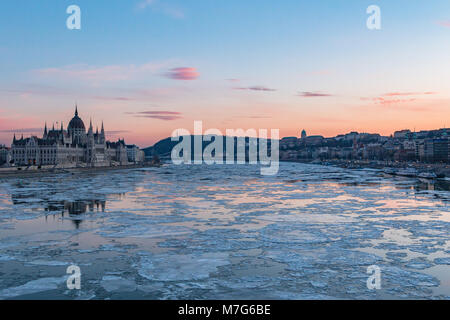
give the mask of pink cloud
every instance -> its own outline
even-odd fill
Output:
[[[392,92],[384,94],[384,96],[404,96],[421,95],[429,95],[438,94],[435,92]]]
[[[167,121],[171,121],[181,119],[182,117],[180,112],[166,111],[144,111],[140,112],[126,112],[126,114],[129,114],[139,118],[149,118]]]
[[[112,136],[123,135],[121,134],[132,132],[128,130],[113,130],[111,131],[106,131],[106,135],[114,135]]]
[[[0,130],[0,133],[35,133],[39,133],[43,131],[43,129],[41,128],[17,128],[15,129],[6,129]]]
[[[133,101],[137,99],[126,97],[110,97],[96,96],[95,99],[100,100],[104,100],[121,101]]]
[[[193,80],[197,79],[200,75],[195,68],[189,67],[177,67],[179,68],[174,68],[165,74],[169,78],[177,80]]]
[[[413,102],[418,101],[418,96],[429,95],[433,95],[438,93],[434,92],[427,91],[429,92],[392,92],[386,93],[378,97],[362,97],[361,100],[364,101],[371,101],[376,104],[383,105],[389,105],[409,103]],[[413,96],[415,97],[409,98],[405,98]]]
[[[260,91],[266,91],[264,92],[276,91],[276,89],[274,89],[262,86],[254,86],[250,87],[236,87],[232,89],[239,90],[243,90]]]
[[[307,98],[316,97],[331,97],[334,95],[330,94],[317,92],[302,92],[297,95],[299,96]]]
[[[417,100],[416,98],[406,99],[388,99],[381,97],[377,97],[373,98],[361,98],[361,100],[366,101],[373,101],[375,104],[388,105],[403,103],[412,102]]]
[[[376,110],[395,110],[399,111],[420,112],[432,112],[435,108],[430,106],[429,104],[419,105],[420,101],[414,98],[410,99],[391,99],[375,98],[371,99],[367,98],[364,100],[370,100],[374,101],[375,108],[380,108]]]

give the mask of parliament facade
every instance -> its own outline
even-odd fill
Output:
[[[106,140],[104,127],[102,122],[101,131],[93,131],[92,120],[87,132],[83,120],[79,117],[77,107],[75,107],[75,115],[70,121],[66,131],[62,123],[60,128],[48,130],[46,123],[42,138],[34,136],[17,139],[15,135],[11,146],[11,155],[12,161],[16,166],[25,165],[57,165],[98,167],[104,166],[123,165],[128,164],[127,147],[124,140],[120,139],[114,143]]]

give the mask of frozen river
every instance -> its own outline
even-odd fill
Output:
[[[421,298],[450,299],[450,202],[449,181],[428,182],[410,178],[392,178],[374,170],[355,170],[282,162],[278,176],[262,177],[257,166],[173,166],[78,175],[62,174],[22,179],[0,179],[0,299],[107,299],[360,299]],[[76,264],[81,270],[81,290],[68,290],[66,268]],[[369,290],[366,283],[369,276],[367,267],[377,265],[381,272],[381,289]]]

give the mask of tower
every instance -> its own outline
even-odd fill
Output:
[[[100,137],[100,143],[104,144],[105,142],[105,134],[103,120],[102,123]]]
[[[89,127],[87,137],[88,135],[88,144],[94,141],[93,127],[92,123],[92,119],[90,119],[90,125]]]
[[[78,113],[77,104],[75,107],[75,111],[74,116],[69,123],[67,130],[69,135],[72,137],[72,143],[76,144],[83,145],[86,143],[86,131],[84,123],[80,117],[79,118]]]
[[[93,129],[92,120],[91,118],[90,123],[90,124],[87,135],[87,141],[86,158],[88,164],[94,165],[95,161],[95,145]]]
[[[302,130],[301,135],[302,140],[303,139],[307,137],[306,131],[304,130]]]

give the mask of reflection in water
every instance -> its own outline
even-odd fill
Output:
[[[106,204],[106,200],[93,199],[89,199],[72,201],[51,201],[43,199],[40,199],[39,203],[42,205],[42,209],[47,213],[52,213],[59,212],[63,218],[67,213],[75,225],[77,229],[83,220],[75,217],[79,216],[88,212],[105,212]],[[31,195],[25,194],[20,195],[16,194],[11,195],[13,205],[21,205],[30,203],[26,200],[32,199]]]
[[[450,181],[442,179],[414,179],[402,177],[396,177],[386,176],[399,184],[394,184],[394,188],[398,190],[409,190],[414,191],[418,193],[425,191],[450,191]],[[386,182],[384,181],[371,182],[365,181],[354,181],[348,182],[341,178],[329,178],[326,180],[341,180],[336,186],[340,185],[345,186],[359,186],[380,187]],[[434,194],[435,199],[440,199],[444,201],[448,201],[448,197],[444,197],[439,194]],[[289,180],[285,183],[295,183],[302,182],[302,180]]]
[[[435,179],[437,180],[429,179],[424,179],[420,178],[411,184],[411,180],[408,180],[408,178],[399,178],[405,180],[405,185],[400,184],[396,186],[398,190],[399,189],[404,189],[406,185],[408,188],[412,185],[416,191],[424,191],[428,190],[435,191],[433,190],[440,191],[450,191],[450,181],[442,179]],[[348,186],[372,186],[376,187],[384,183],[383,181],[377,182],[371,182],[363,181],[365,182],[357,181],[353,181],[351,182],[341,182],[341,185]],[[333,180],[339,180],[338,178]],[[402,181],[401,179],[396,181]]]
[[[85,213],[89,210],[91,212],[95,210],[104,212],[105,210],[106,201],[94,200],[84,200],[72,202],[65,201],[63,202],[64,206],[64,212],[68,212],[70,216],[71,215],[77,215]]]
[[[415,185],[415,189],[419,191],[433,190],[440,191],[450,191],[450,181],[445,180],[441,179],[435,180],[420,179]]]
[[[83,200],[71,202],[67,201],[63,201],[63,209],[62,214],[63,218],[66,212],[73,216],[80,215],[86,213],[89,209],[89,212],[99,211],[104,212],[105,210],[106,201],[94,200]],[[78,228],[82,221],[81,219],[72,219],[72,220],[78,230]]]

